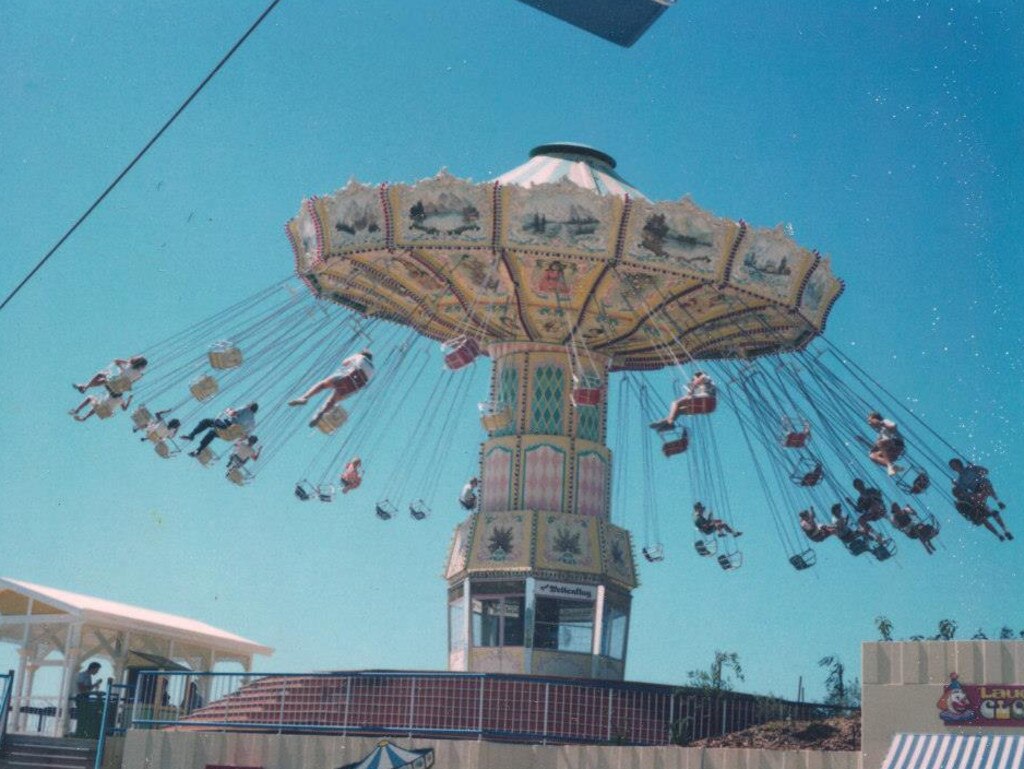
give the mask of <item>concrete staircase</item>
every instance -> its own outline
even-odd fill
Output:
[[[95,759],[97,742],[93,740],[70,738],[61,738],[15,735],[8,734],[4,738],[2,749],[0,749],[0,769],[92,769]]]

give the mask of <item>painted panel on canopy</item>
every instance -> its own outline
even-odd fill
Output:
[[[608,518],[608,465],[606,457],[597,451],[587,450],[578,452],[576,456],[575,489],[574,499],[577,515]]]
[[[608,272],[595,291],[595,301],[599,302],[609,315],[625,320],[633,319],[634,324],[637,317],[650,312],[670,298],[691,292],[701,281],[694,277],[647,270],[633,266],[619,265]]]
[[[535,562],[537,568],[586,573],[598,573],[601,567],[599,552],[598,530],[599,520],[574,514],[550,513],[537,513],[537,550]]]
[[[463,571],[466,567],[468,556],[472,525],[476,518],[472,517],[455,527],[450,546],[445,578],[450,579]]]
[[[507,248],[517,248],[553,252],[564,255],[612,257],[621,220],[622,200],[616,196],[602,195],[595,191],[583,189],[565,178],[553,184],[543,184],[525,188],[514,186],[503,187],[500,244]]]
[[[318,223],[310,209],[309,201],[304,201],[299,213],[289,221],[287,226],[289,239],[292,244],[296,259],[297,265],[301,271],[310,269],[316,262],[320,261],[319,240],[317,233]]]
[[[543,306],[553,309],[559,307],[577,311],[581,307],[604,269],[604,262],[592,259],[568,258],[560,255],[527,253],[517,251],[509,254],[509,266],[514,271],[520,299],[525,306]]]
[[[322,225],[325,254],[336,254],[349,250],[362,250],[368,248],[384,248],[386,236],[386,220],[380,189],[375,186],[367,186],[351,180],[346,186],[332,195],[317,199],[316,204],[317,213]]]
[[[538,510],[550,511],[563,509],[565,501],[566,481],[566,450],[547,443],[525,447],[523,453],[522,507]]]
[[[678,202],[662,202],[653,204],[646,201],[637,201],[632,205],[623,254],[623,260],[628,263],[648,264],[685,273],[704,280],[720,280],[724,273],[729,253],[740,227],[732,221],[715,216],[699,208],[688,197]]]
[[[506,511],[494,513],[479,513],[470,551],[469,570],[512,569],[528,569],[531,561],[531,545],[533,537],[533,514],[529,512]]]
[[[417,251],[437,265],[438,271],[449,279],[462,294],[474,302],[503,302],[508,300],[514,292],[514,287],[506,271],[499,255],[488,249],[465,250],[431,249],[417,249]]]
[[[603,570],[609,577],[630,588],[636,587],[637,583],[633,550],[629,532],[611,524],[606,523],[602,524],[602,554]]]
[[[487,183],[476,185],[443,172],[437,176],[413,185],[393,185],[388,191],[392,211],[395,243],[401,245],[442,245],[455,248],[490,245],[493,235],[493,187]]]
[[[843,283],[832,274],[830,260],[825,258],[820,260],[808,277],[800,298],[799,309],[802,315],[820,331],[824,328],[825,321],[832,305],[843,290]]]
[[[770,230],[764,229],[748,231],[739,246],[731,267],[729,283],[749,292],[781,303],[790,307],[795,307],[806,274],[811,270],[817,258],[813,252],[799,246],[789,238],[781,227]]]
[[[512,464],[516,445],[515,437],[488,441],[482,462],[480,509],[485,512],[507,509],[511,506],[513,468]]]

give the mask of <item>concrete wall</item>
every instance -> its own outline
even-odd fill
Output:
[[[407,748],[434,747],[436,769],[838,769],[859,769],[859,754],[854,752],[774,751],[664,747],[555,746],[519,745],[464,740],[456,741],[397,738],[393,742]],[[126,739],[123,769],[203,769],[208,764],[263,767],[267,769],[332,769],[360,759],[376,746],[378,738],[326,736],[273,735],[203,732],[131,731]]]
[[[947,727],[940,719],[937,704],[953,672],[958,673],[961,684],[1024,684],[1024,641],[922,641],[865,643],[862,647],[862,739],[863,769],[878,769],[885,758],[892,736],[899,732],[976,734],[980,733],[1023,734],[1024,727],[1008,728]]]
[[[105,741],[102,765],[102,769],[119,769],[122,765],[125,740],[124,736],[108,736]]]

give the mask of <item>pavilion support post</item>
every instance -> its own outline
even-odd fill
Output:
[[[70,718],[69,702],[71,698],[72,685],[78,671],[82,628],[81,622],[68,626],[64,649],[64,661],[61,680],[59,700],[57,704],[57,718],[55,719],[54,736],[61,737],[68,731]]]

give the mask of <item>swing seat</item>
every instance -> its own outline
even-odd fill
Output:
[[[208,373],[192,381],[188,389],[195,399],[201,402],[208,400],[215,396],[219,390],[219,386],[216,379]]]
[[[418,500],[409,504],[409,512],[412,518],[416,520],[424,520],[429,514],[429,508],[422,500]]]
[[[873,555],[880,562],[885,561],[892,557],[895,553],[896,549],[895,544],[891,538],[889,539],[885,539],[882,543],[878,543],[873,547],[871,549]]]
[[[694,547],[697,553],[703,557],[709,557],[715,554],[717,550],[717,542],[714,537],[708,537],[710,538],[696,540],[694,543]]]
[[[717,406],[717,398],[714,396],[688,396],[683,398],[680,407],[680,413],[686,415],[702,415],[709,414],[715,411]]]
[[[233,442],[246,437],[249,433],[243,425],[237,423],[233,423],[223,428],[215,428],[215,432],[219,439],[229,442]]]
[[[482,402],[479,406],[481,424],[488,433],[492,433],[506,428],[512,423],[512,415],[511,408],[503,402]]]
[[[922,493],[929,488],[931,484],[929,475],[926,471],[920,468],[910,468],[897,477],[895,481],[898,488],[907,493],[914,495]]]
[[[642,547],[642,554],[647,561],[653,563],[664,561],[664,552],[663,547],[660,543],[656,545]]]
[[[742,554],[738,551],[731,554],[723,553],[718,555],[717,561],[722,570],[729,571],[737,569],[742,565]]]
[[[571,393],[571,402],[575,407],[586,406],[595,406],[601,403],[603,396],[603,381],[599,376],[587,375],[579,376],[573,375],[573,387]]]
[[[871,542],[862,534],[857,534],[844,543],[849,552],[854,556],[858,556],[866,552],[871,549]]]
[[[782,445],[785,448],[803,448],[806,444],[810,437],[810,430],[797,432],[793,431],[787,433],[783,436]]]
[[[825,476],[824,470],[822,471],[821,476],[813,480],[813,483],[805,484],[804,479],[808,477],[820,463],[814,457],[803,457],[793,468],[790,474],[789,478],[795,485],[810,488],[818,485]]]
[[[676,439],[665,441],[662,447],[662,453],[667,458],[683,453],[688,449],[689,443],[689,435],[685,430],[682,435]]]
[[[156,454],[162,458],[167,459],[180,453],[178,446],[169,439],[157,441],[154,444],[154,450]]]
[[[353,369],[338,379],[334,380],[334,388],[341,398],[348,397],[359,390],[366,386],[369,381],[364,371],[360,369]]]
[[[119,407],[111,397],[107,397],[100,400],[95,401],[93,405],[94,414],[100,419],[106,419],[112,417],[116,412]]]
[[[348,420],[348,413],[342,406],[336,405],[321,416],[316,423],[316,427],[325,434],[330,435],[342,426]]]
[[[813,550],[808,549],[800,553],[795,554],[789,557],[789,562],[796,570],[800,571],[805,570],[815,565],[816,561],[816,555]]]
[[[460,496],[459,500],[459,504],[465,509],[471,511],[475,509],[477,505],[477,496],[473,494],[472,499],[465,499]]]
[[[336,490],[332,484],[319,484],[315,490],[317,498],[320,502],[329,503],[333,501],[335,496]]]
[[[246,485],[253,480],[253,476],[248,470],[243,467],[233,467],[226,472],[226,477],[229,481],[238,486],[242,486]]]
[[[146,406],[141,405],[133,411],[131,415],[131,420],[136,428],[144,429],[153,420],[153,416]]]
[[[382,500],[375,505],[375,513],[377,517],[385,521],[390,520],[395,516],[396,511],[393,505],[387,500]]]
[[[346,493],[357,488],[361,485],[362,477],[357,474],[342,474],[340,477],[340,482],[342,486],[342,493]]]
[[[460,336],[441,344],[444,357],[444,364],[446,368],[453,371],[458,370],[472,363],[482,352],[477,341],[472,337]]]
[[[218,454],[217,454],[208,447],[206,447],[200,451],[196,457],[195,457],[199,463],[205,467],[208,467],[220,458]]]
[[[224,340],[213,344],[208,352],[208,357],[210,364],[214,369],[221,370],[231,369],[240,366],[243,360],[243,356],[241,351],[234,343]]]
[[[120,368],[115,365],[107,369],[107,377],[104,386],[111,394],[122,394],[132,390],[132,381],[127,375],[122,372]]]
[[[295,496],[301,501],[308,501],[315,495],[316,491],[314,487],[308,481],[304,480],[297,483],[294,489]]]

